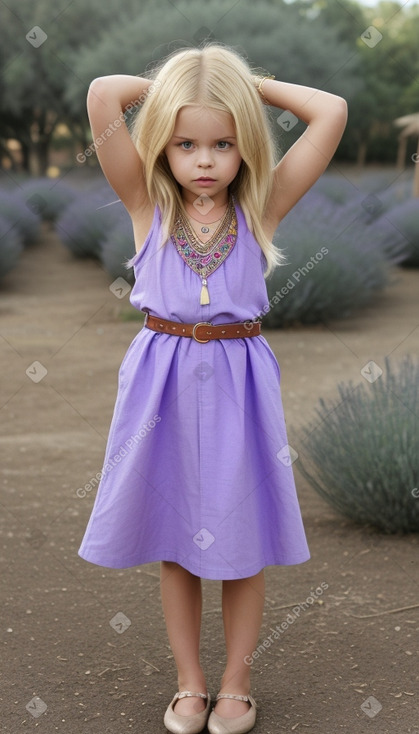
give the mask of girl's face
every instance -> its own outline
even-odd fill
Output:
[[[168,162],[173,175],[181,186],[183,200],[192,204],[203,194],[210,197],[216,207],[227,203],[228,196],[227,187],[234,179],[239,169],[242,158],[238,149],[233,118],[229,113],[211,109],[204,109],[197,105],[187,105],[180,109],[177,116],[174,132],[165,149]]]

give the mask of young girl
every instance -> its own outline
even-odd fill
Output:
[[[281,220],[327,168],[340,140],[348,117],[345,99],[325,92],[256,75],[234,50],[213,42],[200,49],[185,48],[169,57],[147,78],[117,75],[96,78],[90,86],[87,101],[90,122],[102,171],[132,217],[136,253],[128,265],[134,267],[135,282],[129,301],[147,314],[143,327],[130,345],[120,367],[117,396],[98,493],[79,553],[87,562],[118,569],[161,560],[161,598],[168,635],[177,668],[178,691],[165,712],[164,723],[168,731],[192,734],[207,727],[212,734],[248,732],[256,723],[256,702],[250,694],[249,658],[257,645],[264,604],[264,566],[302,563],[310,558],[295,488],[281,399],[279,365],[260,329],[260,318],[270,307],[264,279],[283,258],[270,241]],[[227,660],[213,712],[199,653],[202,596],[200,578],[222,580],[222,604]],[[277,164],[265,105],[278,107],[298,117],[309,126]],[[138,98],[145,100],[130,134],[121,114]]]

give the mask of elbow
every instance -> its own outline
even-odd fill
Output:
[[[338,109],[336,113],[336,125],[340,132],[341,138],[346,128],[348,118],[348,106],[346,100],[340,97],[338,99],[338,106],[337,104]]]
[[[339,121],[345,127],[347,122],[348,116],[348,105],[345,99],[339,96],[333,95],[333,104],[331,104],[331,110],[337,122]]]
[[[90,83],[88,89],[88,91],[92,90],[94,87],[98,85],[103,78],[104,77],[95,77]]]
[[[347,102],[343,97],[337,96],[336,97],[336,104],[339,111],[347,118],[348,114],[348,106]]]
[[[321,116],[338,121],[342,121],[346,123],[348,116],[348,106],[346,100],[342,97],[329,92],[322,92],[323,96],[322,103],[322,108],[320,108]]]
[[[332,110],[334,109],[337,111],[342,110],[340,111],[347,112],[348,106],[346,101],[343,97],[334,94],[330,92],[323,92],[324,96],[325,103],[327,107]]]
[[[109,77],[105,76],[100,76],[95,78],[91,81],[89,85],[88,92],[93,91],[99,87],[103,87],[104,83],[106,83],[105,80]]]
[[[106,77],[97,77],[92,80],[89,85],[86,100],[88,107],[96,102],[101,101],[103,105],[104,92],[104,88],[103,81]]]

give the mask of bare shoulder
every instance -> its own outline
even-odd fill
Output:
[[[151,227],[153,219],[155,207],[151,202],[147,202],[145,205],[137,209],[133,212],[130,212],[133,227],[135,247],[137,254],[141,249],[146,239]]]

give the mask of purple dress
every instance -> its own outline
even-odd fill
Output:
[[[164,560],[176,562],[192,573],[204,579],[235,579],[253,576],[266,566],[299,564],[310,558],[293,476],[280,391],[280,370],[275,356],[264,337],[211,340],[202,344],[191,338],[156,332],[144,326],[131,342],[120,366],[117,396],[95,503],[78,554],[91,563],[111,568],[124,568]],[[269,300],[263,273],[266,260],[247,224],[241,207],[236,201],[237,237],[234,248],[208,279],[210,304],[200,305],[201,279],[184,261],[171,239],[160,247],[160,211],[156,205],[151,229],[140,252],[131,259],[136,279],[129,298],[134,307],[169,320],[191,323],[206,321],[216,324],[252,320],[263,314]]]

